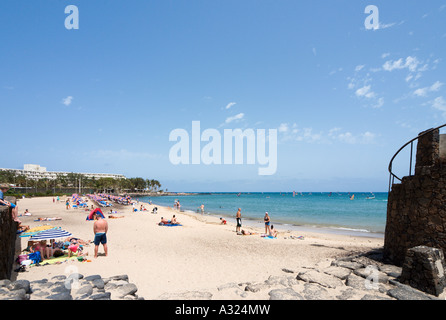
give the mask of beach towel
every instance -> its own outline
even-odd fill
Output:
[[[262,235],[263,238],[268,239],[277,239],[277,238],[270,235],[266,235],[268,236],[264,235],[266,236]]]
[[[173,224],[167,223],[169,224],[159,223],[160,226],[174,227],[175,226],[183,226],[180,224]]]
[[[55,257],[45,260],[41,264],[42,266],[49,265],[57,264],[72,260],[78,260],[78,258],[79,257],[75,256],[68,257],[68,255],[63,255],[65,256],[57,257],[58,258]]]

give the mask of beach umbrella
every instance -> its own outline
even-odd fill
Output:
[[[51,229],[43,231],[40,232],[30,237],[29,241],[34,241],[49,240],[68,237],[72,235],[71,233],[59,228],[57,229]]]
[[[19,236],[21,237],[28,237],[36,234],[40,232],[55,228],[54,226],[44,225],[46,226],[40,226],[32,228],[26,231]]]

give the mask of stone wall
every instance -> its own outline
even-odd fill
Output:
[[[387,211],[387,217],[384,246],[384,257],[399,266],[403,264],[407,250],[420,245],[437,248],[446,251],[446,160],[440,157],[439,131],[435,130],[418,140],[415,170],[415,175],[403,178],[401,184],[394,184],[388,198]]]
[[[0,206],[0,279],[10,279],[13,266],[14,262],[16,239],[17,231],[17,223],[13,221],[10,208],[6,206]],[[9,197],[7,197],[4,199],[15,204],[17,199]]]

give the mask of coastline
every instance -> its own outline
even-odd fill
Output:
[[[143,204],[148,211],[132,213],[132,206],[116,206],[112,208],[121,219],[106,219],[109,224],[108,241],[110,255],[104,256],[100,246],[98,259],[93,258],[94,245],[89,245],[85,249],[91,262],[66,262],[61,264],[29,268],[26,272],[15,273],[17,279],[38,280],[75,271],[85,275],[99,274],[104,277],[120,274],[127,274],[131,282],[138,286],[138,295],[150,300],[162,299],[162,295],[201,290],[212,292],[214,299],[241,299],[240,296],[227,291],[221,292],[218,288],[229,283],[241,283],[263,281],[269,277],[283,275],[283,269],[309,268],[329,265],[332,259],[356,252],[362,252],[383,247],[383,239],[334,233],[323,233],[312,230],[295,230],[286,226],[275,226],[279,233],[277,239],[267,239],[260,236],[264,231],[263,225],[256,222],[243,221],[242,228],[258,234],[250,236],[240,236],[235,233],[235,223],[229,218],[227,225],[220,225],[219,216],[203,215],[191,212],[179,212],[167,207],[140,202],[136,208]],[[18,204],[20,214],[27,208],[33,216],[21,216],[22,223],[31,227],[46,224],[64,229],[84,240],[93,240],[93,222],[84,220],[89,212],[79,209],[66,210],[64,201],[53,203],[52,197],[44,198],[20,199]],[[169,219],[175,214],[182,225],[177,227],[158,226],[161,216]],[[262,293],[250,292],[245,299],[269,299]],[[61,217],[62,220],[43,222],[34,221],[38,217]],[[27,238],[20,238],[21,248],[26,246]],[[150,213],[154,206],[158,207],[158,214]],[[106,208],[103,215],[108,216]],[[302,237],[302,241],[295,238]]]

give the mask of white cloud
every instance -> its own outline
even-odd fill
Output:
[[[390,72],[394,70],[398,70],[407,69],[412,72],[415,72],[420,62],[416,57],[409,56],[405,59],[401,58],[398,60],[394,61],[390,60],[385,62],[383,66],[383,69]]]
[[[67,97],[62,99],[62,103],[66,106],[69,106],[72,102],[73,99],[75,99],[71,96],[69,96]]]
[[[438,97],[429,103],[431,103],[433,108],[438,109],[436,110],[445,111],[446,113],[446,100],[445,101],[442,96]]]
[[[229,109],[235,105],[237,104],[234,102],[230,102],[232,103],[227,104],[225,108],[225,109]]]
[[[357,72],[361,70],[366,66],[364,65],[358,65],[357,67],[356,65],[355,71]]]
[[[390,53],[383,53],[381,56],[382,59],[384,59],[388,57],[389,55],[390,57]]]
[[[297,125],[294,123],[292,126],[293,130],[290,130],[291,126],[287,123],[282,123],[279,127],[278,131],[281,133],[281,137],[282,141],[294,141],[312,143],[320,143],[331,144],[335,142],[350,144],[369,144],[375,142],[376,134],[367,131],[363,133],[358,134],[354,134],[350,132],[345,132],[339,127],[335,127],[331,129],[327,132],[323,132],[315,133],[312,128],[297,129]]]
[[[280,125],[278,129],[278,132],[285,133],[283,132],[288,132],[289,130],[288,124],[287,123],[284,123],[280,124]]]
[[[240,120],[243,119],[244,115],[244,113],[240,113],[234,116],[230,117],[228,117],[225,121],[225,123],[228,124],[234,121]]]
[[[361,88],[357,89],[355,93],[357,97],[362,97],[371,98],[375,97],[375,93],[371,91],[371,85],[368,85]]]
[[[433,86],[428,87],[420,88],[414,91],[414,94],[420,97],[425,97],[430,92],[435,92],[439,90],[443,84],[439,80],[432,85]]]
[[[376,109],[381,108],[384,104],[384,98],[380,97],[375,105],[371,106]]]

